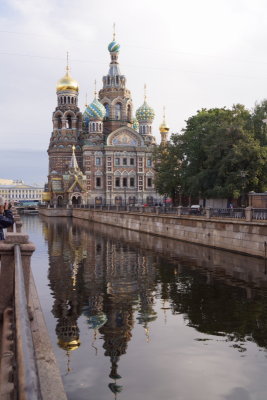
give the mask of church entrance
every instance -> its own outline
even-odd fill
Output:
[[[58,196],[57,201],[57,207],[63,207],[63,197],[62,196]]]
[[[72,205],[81,205],[82,201],[82,200],[81,196],[73,196],[72,199]]]

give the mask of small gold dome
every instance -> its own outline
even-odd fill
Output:
[[[164,122],[160,125],[159,129],[161,133],[168,133],[170,129],[168,125],[167,125],[165,121],[162,121]]]
[[[78,82],[71,77],[68,67],[67,66],[67,70],[65,76],[59,80],[57,84],[56,89],[58,91],[70,90],[78,92],[79,91],[79,87]]]
[[[163,107],[163,120],[160,126],[159,127],[160,132],[163,133],[168,133],[170,129],[166,122],[165,117],[165,107]]]
[[[65,341],[61,339],[59,339],[58,342],[59,347],[65,350],[69,351],[73,351],[77,349],[80,345],[80,341],[79,340],[75,340]]]

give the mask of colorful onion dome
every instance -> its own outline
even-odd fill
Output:
[[[136,117],[139,123],[142,121],[152,122],[155,116],[155,113],[153,109],[147,104],[146,100],[145,100],[142,106],[137,109],[136,113]]]
[[[139,131],[139,123],[137,119],[135,117],[133,120],[133,129],[137,131]]]
[[[67,70],[65,76],[59,80],[56,86],[57,93],[59,91],[70,90],[78,92],[79,91],[79,87],[78,82],[71,77],[68,67],[67,66]]]
[[[120,44],[118,43],[114,40],[108,45],[108,48],[109,52],[119,52],[120,48]]]
[[[106,113],[106,110],[104,106],[95,98],[93,102],[89,105],[87,107],[85,111],[84,110],[83,118],[86,122],[87,117],[90,120],[101,120],[105,117]]]

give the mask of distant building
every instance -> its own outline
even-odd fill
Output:
[[[41,187],[35,186],[31,186],[26,184],[21,181],[12,181],[11,180],[12,184],[4,184],[1,182],[5,181],[9,181],[1,179],[0,182],[0,196],[4,197],[6,200],[11,202],[14,201],[32,200],[33,201],[41,201],[42,199],[43,188]],[[18,182],[20,183],[15,183]]]
[[[136,118],[133,117],[133,107],[130,89],[126,89],[126,78],[120,71],[118,60],[120,46],[115,40],[115,33],[113,39],[108,48],[111,58],[108,74],[103,77],[103,88],[97,93],[95,89],[95,97],[91,104],[85,106],[85,112],[81,112],[78,106],[79,85],[70,75],[69,66],[64,77],[57,83],[57,106],[53,114],[53,129],[48,150],[49,162],[48,186],[43,201],[49,201],[51,205],[84,204],[129,204],[142,203],[153,204],[162,198],[156,191],[154,183],[155,171],[153,167],[152,152],[156,143],[152,131],[152,124],[154,117],[154,111],[148,104],[145,96],[143,105],[136,110]],[[169,129],[164,120],[160,127],[162,138],[162,143],[166,142]]]
[[[0,185],[8,185],[21,184],[25,183],[21,180],[17,180],[3,179],[1,179],[0,177]]]

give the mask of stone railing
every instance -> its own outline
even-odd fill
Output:
[[[52,349],[48,333],[45,324],[31,271],[30,263],[35,247],[29,240],[28,234],[22,233],[22,222],[14,209],[15,224],[7,232],[5,240],[0,241],[0,330],[1,334],[0,365],[0,399],[22,399],[26,400],[41,399],[47,400],[56,398],[66,400],[66,395],[64,391],[60,375]]]
[[[195,217],[204,217],[209,219],[213,218],[220,219],[239,219],[248,221],[259,220],[267,220],[267,209],[254,209],[250,207],[244,208],[195,208],[179,206],[178,207],[166,206],[149,206],[137,205],[139,206],[131,205],[73,205],[65,207],[68,209],[77,209],[98,210],[109,211],[146,213],[172,215]],[[39,208],[47,208],[47,206],[43,206]],[[63,208],[61,207],[52,207],[55,208]]]

